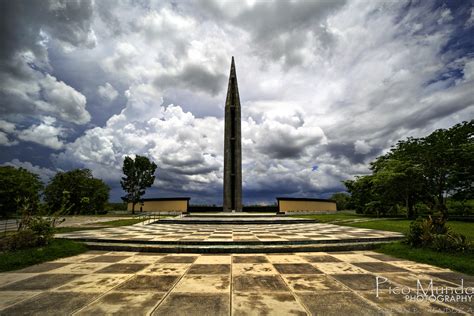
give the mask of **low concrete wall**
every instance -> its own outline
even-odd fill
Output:
[[[178,198],[174,199],[170,198],[164,199],[147,199],[142,201],[135,205],[135,211],[152,212],[177,212],[186,213],[188,210],[189,198],[184,198],[182,199]],[[132,203],[128,203],[127,208],[128,212],[132,210]]]
[[[336,205],[335,201],[330,200],[314,199],[307,199],[287,198],[289,199],[282,198],[278,198],[278,206],[279,212],[290,213],[305,213],[309,212],[314,213],[322,213],[333,212],[337,211]]]

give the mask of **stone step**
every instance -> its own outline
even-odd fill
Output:
[[[387,242],[389,242],[403,239],[403,236],[392,236],[388,237],[366,237],[356,238],[334,239],[306,240],[302,239],[298,240],[156,240],[134,239],[130,239],[126,240],[122,239],[92,238],[88,237],[76,238],[69,238],[77,241],[98,243],[124,244],[128,243],[144,245],[148,245],[179,246],[222,246],[226,247],[231,246],[285,246],[308,245],[331,244],[356,243]]]
[[[334,243],[328,244],[324,243],[320,244],[292,245],[203,245],[169,245],[171,244],[156,245],[133,243],[118,243],[96,242],[86,242],[87,247],[92,250],[119,251],[145,252],[166,253],[283,253],[306,252],[331,252],[342,251],[365,250],[374,249],[387,242],[376,241],[378,242],[371,242],[361,243],[353,242]]]
[[[193,212],[188,213],[185,217],[201,218],[206,218],[210,217],[215,218],[264,218],[270,218],[276,216],[277,214],[276,212],[270,213],[272,212],[264,213],[258,213],[236,212],[235,213],[227,212],[211,213]]]
[[[298,218],[282,217],[265,217],[249,218],[215,217],[203,217],[185,216],[187,217],[175,218],[169,218],[161,219],[154,223],[167,224],[200,224],[233,225],[263,224],[289,224],[312,223],[317,223],[318,221],[311,219]]]

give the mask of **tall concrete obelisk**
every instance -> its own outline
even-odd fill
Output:
[[[230,73],[225,109],[225,128],[224,151],[224,186],[223,211],[242,211],[242,178],[241,161],[242,157],[241,144],[241,117],[240,102],[235,68],[234,57],[232,57]]]

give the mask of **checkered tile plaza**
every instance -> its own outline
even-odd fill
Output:
[[[403,286],[415,289],[417,278],[426,286],[431,278],[435,286],[457,287],[464,278],[464,287],[474,286],[474,277],[427,265],[394,258],[369,251],[292,253],[278,254],[234,254],[214,255],[192,254],[159,254],[124,252],[106,252],[92,251],[83,254],[37,265],[21,270],[0,274],[0,315],[102,315],[106,314],[129,315],[337,315],[375,315],[446,312],[469,315],[474,307],[472,302],[444,303],[405,301],[405,296],[390,293],[389,287]],[[378,299],[375,290],[376,275],[389,280],[381,285]]]
[[[196,241],[204,243],[221,242],[256,241],[267,242],[298,241],[310,241],[367,240],[381,238],[394,238],[401,237],[401,233],[349,227],[320,223],[284,224],[232,225],[218,224],[157,224],[148,225],[138,224],[132,226],[72,232],[65,234],[57,234],[58,238],[79,239],[111,239],[121,241],[177,242],[185,242]]]

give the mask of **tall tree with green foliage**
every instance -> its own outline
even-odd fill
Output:
[[[342,192],[337,192],[339,193],[335,193],[329,198],[332,200],[336,201],[337,210],[345,210],[349,209],[350,195],[346,193]]]
[[[343,182],[351,196],[350,205],[355,209],[356,213],[365,213],[367,204],[374,200],[372,177],[371,175],[367,175],[363,176],[359,176],[354,180],[347,180]]]
[[[140,200],[145,193],[146,188],[150,187],[154,182],[157,165],[146,157],[137,155],[134,160],[127,155],[124,160],[122,169],[125,176],[121,179],[121,185],[124,191],[127,193],[122,199],[127,202],[132,203],[132,214],[135,214],[135,206]]]
[[[40,198],[40,194],[43,188],[43,184],[40,180],[38,175],[31,172],[23,168],[17,168],[10,166],[0,166],[0,217],[7,217],[15,215],[26,198],[33,209],[37,208]]]
[[[474,119],[469,122],[463,122],[448,129],[440,129],[423,138],[408,138],[399,142],[386,154],[377,158],[371,165],[372,174],[344,182],[351,195],[351,202],[358,212],[368,212],[368,206],[376,205],[384,212],[389,208],[404,205],[408,217],[416,216],[414,206],[420,202],[428,206],[433,213],[440,213],[447,217],[447,208],[446,201],[448,197],[466,201],[474,196]]]
[[[66,172],[58,172],[50,181],[45,189],[45,201],[52,212],[59,210],[65,202],[64,200],[65,192],[69,199],[68,204],[70,207],[70,213],[75,214],[93,214],[104,210],[105,203],[108,201],[110,188],[101,180],[93,177],[92,172],[88,169],[76,169]]]
[[[398,209],[397,204],[404,204],[406,211],[407,218],[413,218],[415,215],[414,205],[425,197],[426,185],[420,165],[410,163],[409,161],[399,160],[395,158],[387,158],[384,155],[372,163],[374,189],[380,198],[380,202],[388,208]]]

